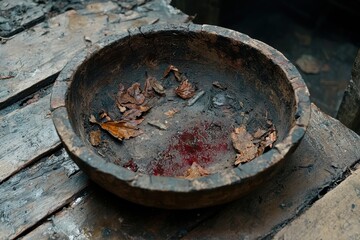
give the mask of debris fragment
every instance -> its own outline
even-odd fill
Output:
[[[184,99],[188,99],[194,96],[195,94],[195,89],[191,83],[190,83],[187,78],[186,80],[182,81],[179,86],[175,89],[176,94],[182,98]]]
[[[157,79],[153,77],[149,77],[148,80],[149,78],[149,82],[151,86],[154,90],[157,93],[161,95],[165,93],[165,89],[164,88]]]
[[[178,68],[174,67],[176,66],[170,65],[169,65],[167,69],[165,71],[163,75],[163,78],[166,78],[170,73],[171,72],[179,72]]]
[[[204,92],[203,90],[199,92],[190,99],[188,101],[187,105],[190,106],[191,106],[205,94],[205,90]]]
[[[195,162],[193,162],[190,168],[186,170],[186,172],[184,174],[184,178],[188,179],[192,179],[200,177],[209,175],[210,173],[205,169],[201,166]]]
[[[23,105],[24,106],[26,106],[36,102],[40,99],[40,94],[36,93],[38,94],[36,94],[31,98],[26,101]]]
[[[136,125],[129,123],[125,121],[110,121],[102,123],[97,122],[96,118],[92,115],[91,115],[89,120],[90,122],[98,125],[103,129],[109,132],[111,135],[120,140],[127,139],[132,138],[130,137],[135,137],[143,133]]]
[[[104,111],[100,113],[100,117],[101,119],[105,119],[107,121],[111,121],[112,120],[110,116],[109,116],[107,112]]]
[[[161,130],[166,130],[168,127],[163,123],[158,120],[151,120],[147,122],[149,123],[148,124],[152,126],[156,127]]]
[[[227,88],[228,87],[224,84],[217,81],[216,81],[212,83],[213,86],[222,90],[226,90]]]
[[[296,65],[304,72],[310,74],[316,74],[320,72],[321,70],[321,66],[318,60],[312,56],[310,55],[303,54],[302,56],[295,61]]]
[[[256,157],[258,148],[257,147],[252,141],[253,140],[253,136],[249,133],[246,130],[245,126],[240,126],[242,127],[235,128],[233,133],[232,131],[231,136],[231,137],[234,148],[236,149],[239,154],[237,154],[235,162],[235,165],[239,165],[241,163],[245,163],[250,161]]]
[[[248,162],[261,155],[268,148],[272,148],[274,143],[277,139],[277,134],[276,130],[274,126],[270,120],[268,120],[267,123],[269,127],[267,130],[262,129],[258,128],[256,132],[252,135],[246,131],[245,125],[238,128],[235,128],[231,135],[232,142],[234,147],[238,153],[236,157],[234,165],[242,164]]]
[[[176,113],[180,111],[180,110],[173,108],[164,113],[167,117],[172,118]]]
[[[90,135],[90,136],[89,140],[92,146],[98,146],[101,142],[101,131],[99,130],[95,130],[97,131],[91,131],[89,135]]]

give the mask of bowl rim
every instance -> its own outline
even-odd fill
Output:
[[[256,175],[279,163],[290,153],[295,149],[303,137],[309,124],[310,118],[310,95],[306,85],[296,67],[279,51],[260,41],[236,31],[212,25],[191,24],[157,24],[128,29],[126,32],[109,36],[88,48],[80,50],[73,59],[69,61],[60,73],[55,82],[52,90],[50,108],[55,128],[59,136],[70,156],[76,156],[75,162],[85,165],[103,174],[110,175],[134,188],[156,191],[184,193],[196,191],[207,191],[249,180]],[[203,33],[225,37],[246,45],[258,51],[279,67],[289,81],[295,96],[295,112],[292,126],[283,140],[275,144],[274,148],[245,164],[195,179],[186,179],[174,177],[157,176],[133,172],[113,163],[107,162],[87,146],[76,133],[70,121],[66,105],[67,94],[76,71],[83,62],[99,52],[104,48],[117,43],[131,36],[159,33],[167,31],[178,32]]]

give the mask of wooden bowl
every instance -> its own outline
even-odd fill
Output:
[[[246,194],[270,180],[282,164],[286,164],[286,157],[294,151],[304,135],[308,125],[310,116],[310,105],[308,89],[297,70],[280,52],[261,42],[235,31],[215,26],[186,24],[182,25],[154,25],[131,29],[126,33],[109,37],[101,42],[83,50],[64,67],[54,85],[51,101],[52,116],[56,129],[70,156],[93,181],[122,198],[140,204],[162,208],[189,209],[215,205],[231,201]],[[129,86],[134,82],[144,83],[145,74],[156,77],[160,82],[173,84],[174,76],[162,81],[163,73],[169,64],[177,66],[196,87],[206,93],[190,107],[187,101],[180,99],[169,90],[161,98],[162,107],[152,109],[144,116],[145,122],[140,126],[144,133],[137,137],[121,141],[101,130],[102,144],[94,147],[89,141],[89,133],[99,128],[88,121],[92,114],[99,119],[99,112],[105,112],[114,119],[122,115],[117,109],[115,101],[119,83]],[[235,154],[230,138],[231,129],[244,124],[250,132],[265,124],[269,118],[276,127],[278,137],[273,148],[247,163],[234,167],[231,159]],[[209,165],[210,175],[192,179],[178,177],[179,171],[183,171],[185,166],[171,161],[161,162],[160,170],[156,168],[159,163],[156,156],[167,151],[175,158],[183,160],[181,153]],[[199,132],[202,126],[208,137],[211,125],[217,127],[210,140],[225,148],[213,148],[210,142],[204,147],[182,152],[175,145],[187,131]],[[166,107],[178,106],[181,111],[172,118],[165,118]],[[152,119],[165,122],[168,129],[158,129],[146,123]],[[216,80],[225,86],[222,90],[214,87]],[[135,163],[136,169],[129,168],[129,163]]]

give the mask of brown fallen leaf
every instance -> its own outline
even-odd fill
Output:
[[[142,115],[142,111],[141,111],[137,109],[131,109],[126,111],[125,111],[122,116],[122,119],[125,120],[133,120],[141,116]]]
[[[237,165],[248,162],[257,157],[257,155],[258,147],[251,141],[254,139],[252,135],[245,130],[247,129],[243,126],[234,129],[234,132],[231,133],[231,137],[232,141],[234,147],[238,153],[234,164]]]
[[[176,66],[170,65],[169,65],[167,69],[164,71],[163,78],[166,78],[170,73],[171,72],[179,72],[178,68],[174,67]]]
[[[195,162],[193,162],[190,168],[186,170],[183,177],[186,179],[192,179],[200,177],[209,175],[210,173],[205,169],[201,166]]]
[[[145,81],[144,87],[144,91],[143,92],[145,97],[147,98],[151,98],[155,96],[154,90],[152,86],[151,85],[150,78],[148,77]]]
[[[186,79],[186,80],[181,82],[179,86],[175,89],[175,91],[177,95],[184,99],[188,99],[194,96],[195,94],[195,89],[190,82]]]
[[[89,135],[90,138],[89,139],[92,146],[98,146],[101,142],[101,131],[99,130],[95,130],[97,131],[91,131]]]
[[[145,97],[142,93],[140,88],[140,84],[136,82],[137,83],[133,83],[132,86],[127,89],[127,93],[132,97],[135,99],[137,104],[141,104],[144,103],[145,99]]]
[[[116,105],[121,113],[125,112],[127,109],[127,108],[120,103],[117,102]]]
[[[125,103],[127,104],[122,104],[123,107],[128,108],[124,110],[126,111],[128,109],[136,109],[142,112],[147,112],[151,107],[146,104],[140,105],[138,105],[130,103]]]
[[[127,139],[132,138],[130,137],[135,137],[143,133],[141,130],[140,130],[135,126],[125,121],[112,121],[101,123],[97,122],[96,118],[92,115],[91,114],[89,121],[92,123],[97,124],[104,130],[108,131],[111,135],[120,140]]]
[[[157,93],[161,95],[165,93],[165,89],[164,88],[157,79],[153,77],[149,77],[149,81],[151,86],[155,91]]]
[[[176,113],[180,111],[180,110],[173,108],[164,113],[167,117],[172,118]]]

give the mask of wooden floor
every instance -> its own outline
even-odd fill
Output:
[[[71,10],[39,23],[28,29],[19,31],[12,39],[3,39],[0,48],[0,196],[0,239],[100,239],[248,239],[360,239],[360,169],[357,164],[360,159],[360,137],[337,121],[322,112],[313,104],[310,127],[296,152],[288,159],[285,167],[274,179],[242,199],[224,205],[203,209],[185,211],[165,210],[143,207],[118,198],[98,187],[73,163],[63,148],[52,123],[49,102],[52,83],[59,72],[78,50],[89,47],[103,36],[122,32],[131,27],[167,22],[174,23],[187,21],[187,16],[168,5],[165,0],[151,0],[122,14],[115,14],[120,7],[112,1],[89,5],[85,10]],[[0,8],[8,7],[14,1],[4,0],[0,2]]]

